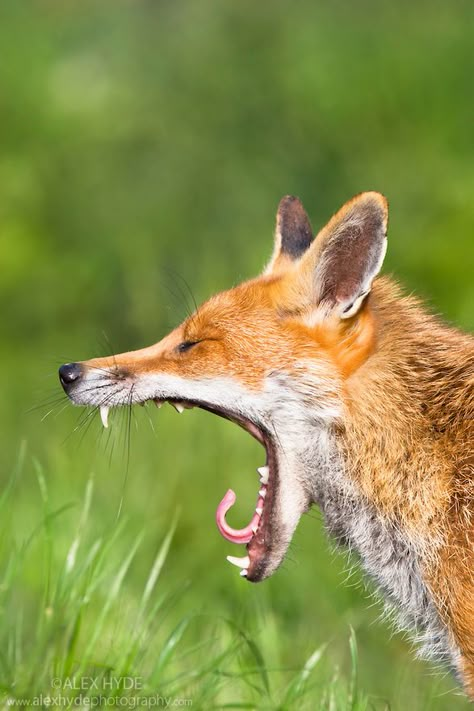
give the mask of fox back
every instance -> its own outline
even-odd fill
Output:
[[[74,404],[98,407],[107,427],[109,408],[152,400],[159,406],[166,400],[180,411],[185,407],[200,407],[235,422],[261,443],[267,458],[262,467],[255,510],[246,528],[230,528],[225,515],[236,499],[229,489],[216,510],[216,526],[227,540],[247,546],[244,557],[228,556],[246,580],[256,583],[273,574],[282,561],[301,515],[315,503],[321,508],[329,532],[342,545],[357,553],[364,569],[383,595],[388,609],[396,613],[399,626],[413,631],[424,652],[448,663],[463,682],[467,693],[474,699],[474,338],[445,325],[426,311],[416,298],[405,296],[393,280],[378,276],[386,252],[387,202],[379,193],[363,193],[345,204],[315,238],[302,204],[294,197],[283,198],[278,209],[273,256],[261,276],[211,298],[175,330],[153,346],[136,351],[64,365],[60,369],[61,383]]]

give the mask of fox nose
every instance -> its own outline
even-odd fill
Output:
[[[77,363],[69,363],[62,365],[59,369],[59,378],[63,388],[67,391],[75,382],[79,380],[82,374],[82,368],[81,364]]]

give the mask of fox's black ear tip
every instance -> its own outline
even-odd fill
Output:
[[[287,195],[281,199],[277,214],[277,236],[281,240],[279,245],[281,253],[286,255],[291,259],[297,259],[307,250],[313,239],[313,235],[310,222],[302,203],[298,197],[291,195]]]
[[[301,201],[297,196],[288,194],[281,198],[277,209],[275,236],[275,245],[273,255],[264,273],[270,274],[282,267],[286,268],[288,264],[297,260],[307,251],[313,240],[313,234],[310,221]]]
[[[279,203],[279,209],[282,207],[286,207],[296,203],[297,204],[301,205],[301,207],[303,207],[300,198],[294,195],[289,194],[282,197]]]
[[[309,225],[309,220],[301,200],[296,195],[285,195],[279,202],[277,213],[277,225],[279,226],[283,225],[288,226],[292,223]]]

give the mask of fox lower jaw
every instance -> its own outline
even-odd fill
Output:
[[[308,391],[300,384],[295,388],[290,375],[282,372],[270,374],[261,390],[252,391],[231,378],[204,378],[193,380],[172,375],[146,374],[129,377],[104,369],[95,369],[91,367],[68,394],[74,404],[99,407],[104,426],[108,426],[108,415],[111,408],[154,401],[159,407],[164,402],[169,402],[180,412],[188,408],[199,407],[232,421],[241,426],[262,444],[266,452],[266,463],[258,469],[261,474],[259,495],[254,516],[244,533],[230,528],[225,520],[225,515],[236,497],[230,489],[217,509],[217,525],[223,536],[232,542],[247,544],[247,554],[241,558],[230,557],[230,561],[241,568],[240,574],[251,582],[258,582],[270,576],[280,565],[286,553],[300,518],[314,503],[312,482],[315,457],[314,442],[320,450],[322,439],[326,441],[328,428],[339,419],[341,414],[334,389],[322,381],[317,384],[314,378],[309,379],[311,386]],[[321,391],[320,406],[308,407],[308,399],[317,387]],[[226,505],[223,500],[231,496],[231,503]]]

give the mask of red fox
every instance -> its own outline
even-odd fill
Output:
[[[153,346],[123,354],[63,365],[58,372],[66,393],[75,404],[98,407],[105,427],[110,407],[148,401],[172,403],[178,412],[187,407],[199,407],[235,422],[262,444],[266,454],[253,518],[243,530],[232,529],[225,517],[236,497],[229,489],[216,510],[217,527],[227,540],[246,545],[246,556],[229,558],[247,581],[258,582],[274,573],[282,561],[300,517],[314,503],[320,506],[329,532],[341,544],[358,553],[364,570],[380,589],[389,609],[397,612],[401,628],[412,629],[424,652],[447,663],[461,680],[468,695],[474,700],[474,338],[447,326],[428,313],[415,298],[404,296],[394,280],[378,276],[386,252],[387,200],[377,192],[365,192],[348,201],[315,237],[303,206],[296,197],[285,196],[279,205],[273,254],[262,275],[209,299],[175,330]]]

